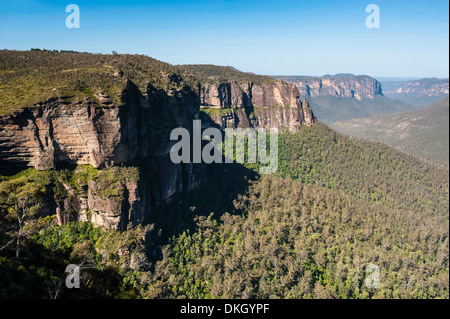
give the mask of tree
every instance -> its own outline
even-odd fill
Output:
[[[25,225],[39,210],[42,204],[42,199],[47,191],[44,186],[37,183],[27,177],[21,177],[13,180],[0,183],[0,210],[2,214],[2,220],[6,222],[4,226],[5,230],[13,233],[11,240],[3,244],[0,250],[3,250],[15,241],[16,241],[16,258],[20,259],[20,249],[21,239],[29,235],[25,230]]]

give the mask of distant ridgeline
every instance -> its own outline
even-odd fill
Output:
[[[301,96],[307,97],[314,112],[318,119],[326,123],[355,118],[367,117],[372,115],[390,113],[398,111],[404,111],[413,109],[412,106],[400,101],[392,100],[383,96],[382,87],[379,81],[367,75],[337,74],[335,75],[325,75],[321,77],[299,76],[275,76],[275,78],[295,84],[299,89]]]
[[[327,95],[338,97],[354,98],[360,100],[367,98],[373,98],[378,95],[382,95],[381,84],[374,78],[364,75],[356,76],[352,74],[338,74],[334,75],[325,75],[321,77],[301,76],[277,76],[274,78],[293,83],[298,87],[301,95],[308,97],[315,97]]]
[[[448,96],[420,110],[372,116],[368,118],[354,119],[330,124],[331,127],[350,136],[366,138],[385,143],[409,153],[428,158],[449,162],[449,98]]]
[[[444,97],[449,95],[449,79],[425,78],[424,79],[407,81],[384,81],[382,82],[384,93],[387,97],[394,99],[398,99],[402,101],[419,107],[428,105],[437,101],[438,101]]]
[[[425,79],[406,81],[408,82],[390,82],[391,85],[385,88],[385,94],[404,93],[412,93],[418,96],[440,96],[449,94],[449,79],[427,78],[423,78]]]

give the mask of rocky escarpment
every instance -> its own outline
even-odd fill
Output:
[[[125,164],[138,166],[140,177],[132,182],[124,182],[116,187],[120,194],[113,200],[109,197],[99,197],[99,191],[110,189],[111,184],[98,184],[95,179],[87,185],[84,193],[76,194],[75,204],[66,200],[59,204],[57,215],[61,215],[60,221],[64,222],[67,218],[68,207],[79,212],[81,216],[88,216],[83,212],[88,210],[94,212],[92,221],[114,228],[125,228],[125,221],[133,219],[143,222],[152,208],[167,200],[176,193],[191,190],[198,186],[205,175],[205,167],[200,164],[191,164],[187,163],[175,164],[170,160],[170,150],[175,141],[170,141],[170,133],[174,128],[183,127],[192,130],[192,121],[199,108],[198,92],[178,88],[180,80],[176,77],[171,79],[168,91],[156,90],[150,84],[145,97],[130,80],[122,94],[122,105],[111,104],[105,96],[102,105],[98,106],[87,99],[83,102],[69,103],[56,99],[37,104],[34,108],[23,109],[11,115],[0,116],[0,166],[4,169],[19,169],[31,166],[39,170],[47,170],[62,167],[87,164],[100,169]]]
[[[253,127],[269,128],[276,128],[280,131],[296,132],[302,125],[310,125],[315,123],[316,119],[307,101],[303,104],[300,99],[300,93],[297,87],[293,84],[265,76],[242,72],[230,67],[226,67],[210,65],[186,65],[182,68],[201,79],[200,96],[201,117],[205,119],[210,118],[221,128]]]
[[[73,184],[63,180],[61,175],[54,182],[53,189],[49,184],[46,204],[44,208],[45,214],[55,214],[58,224],[64,224],[70,221],[78,220],[91,222],[95,225],[116,229],[126,229],[129,224],[138,225],[148,221],[148,212],[153,209],[147,188],[150,182],[144,178],[139,168],[135,167],[112,167],[114,168],[100,170],[91,175],[89,179],[82,180],[78,179]],[[74,169],[74,174],[81,175],[91,169],[81,166]]]
[[[262,84],[258,84],[251,82],[240,83],[236,81],[230,80],[229,82],[217,84],[213,83],[204,83],[200,91],[200,99],[201,107],[228,108],[243,108],[252,106],[259,107],[271,107],[275,106],[286,107],[293,107],[298,106],[299,92],[295,87],[285,82],[279,81],[275,81],[272,83]]]
[[[426,79],[415,80],[404,82],[390,83],[389,88],[385,93],[388,94],[412,94],[416,96],[440,96],[449,94],[449,79],[425,78]]]
[[[59,224],[72,220],[87,220],[110,228],[125,229],[128,223],[137,224],[148,222],[157,208],[177,195],[193,190],[206,178],[207,166],[201,163],[173,163],[170,157],[171,148],[178,141],[171,141],[170,135],[174,128],[186,128],[192,135],[193,120],[199,118],[222,127],[266,127],[295,131],[302,125],[311,125],[315,119],[307,103],[300,103],[298,90],[294,85],[255,76],[250,79],[205,81],[183,71],[143,56],[99,56],[86,54],[37,52],[28,53],[7,51],[7,60],[12,71],[21,67],[22,57],[28,58],[28,69],[22,72],[10,71],[8,81],[26,83],[24,76],[40,65],[45,65],[45,70],[51,77],[42,73],[42,81],[30,88],[25,100],[29,103],[42,92],[51,96],[27,107],[20,107],[21,100],[11,108],[7,106],[11,98],[2,98],[2,107],[9,111],[0,116],[0,167],[2,175],[32,167],[40,171],[67,168],[75,177],[83,164],[95,170],[88,179],[74,177],[69,181],[59,177],[52,177],[48,185],[48,196],[46,208],[49,214],[56,214]],[[79,69],[68,69],[72,76],[61,75],[60,66],[78,59],[83,72],[77,73]],[[141,73],[134,72],[137,64]],[[148,75],[152,80],[144,81]],[[62,59],[57,64],[54,59]],[[73,81],[71,77],[80,77]]]
[[[360,100],[367,98],[372,99],[376,96],[382,95],[382,91],[381,84],[376,80],[368,76],[338,75],[330,76],[318,77],[298,76],[289,77],[285,76],[276,77],[282,80],[295,84],[298,88],[301,96],[310,97],[327,96],[354,98]]]
[[[169,92],[154,92],[150,86],[147,99],[130,80],[122,95],[123,106],[114,105],[105,100],[103,105],[97,106],[89,101],[74,103],[66,103],[61,100],[53,99],[38,104],[33,108],[27,108],[8,116],[0,116],[0,162],[15,165],[32,166],[39,170],[48,170],[60,165],[72,165],[89,164],[96,168],[108,167],[150,157],[161,157],[169,154],[172,143],[168,137],[174,127],[192,127],[192,119],[198,108],[197,95],[193,92],[186,93],[172,88]]]
[[[224,83],[217,84],[211,83],[206,83],[202,85],[200,92],[200,99],[201,109],[208,114],[210,118],[222,128],[251,127],[258,127],[267,129],[276,128],[280,131],[286,131],[295,132],[303,125],[310,125],[315,122],[315,118],[307,101],[301,103],[299,91],[294,85],[279,81],[275,81],[271,83],[258,84],[251,82],[240,83],[236,81],[231,81]]]

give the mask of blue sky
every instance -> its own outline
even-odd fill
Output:
[[[171,1],[102,1],[69,0],[65,1],[0,0],[0,49],[12,49],[25,50],[32,48],[61,49],[105,53],[111,52],[144,54],[174,64],[191,64],[195,63],[225,65],[230,65],[242,70],[261,74],[318,75],[340,72],[390,77],[449,77],[449,3],[441,0],[419,1],[350,0],[346,1],[301,0],[255,1],[215,0]],[[380,29],[368,29],[365,25],[366,16],[365,7],[372,2],[380,7]],[[80,9],[80,29],[68,29],[65,25],[67,4],[76,3]]]

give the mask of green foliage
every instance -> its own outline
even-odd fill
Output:
[[[76,196],[87,196],[87,184],[94,179],[103,188],[98,195],[107,197],[111,196],[120,197],[114,190],[130,182],[136,183],[139,178],[139,170],[134,167],[117,167],[101,170],[94,169],[89,164],[69,169],[42,171],[28,169],[13,176],[0,178],[0,271],[0,296],[7,298],[85,298],[93,297],[108,298],[138,298],[142,296],[141,290],[148,277],[147,270],[150,266],[145,252],[146,246],[145,241],[153,226],[138,226],[122,232],[96,227],[90,222],[69,222],[63,225],[57,225],[55,216],[46,216],[49,212],[48,202],[55,201],[62,210],[67,208],[63,204],[65,200],[76,201]],[[71,291],[65,288],[65,267],[70,264],[76,264],[81,266],[81,289]],[[61,211],[62,214],[73,214],[75,221],[77,212],[71,207],[72,211]]]
[[[0,114],[10,114],[23,107],[33,107],[36,103],[43,102],[53,98],[59,99],[64,103],[75,103],[88,101],[95,105],[101,104],[96,95],[101,93],[109,98],[115,104],[121,104],[121,93],[125,88],[128,80],[132,81],[145,94],[149,85],[156,89],[168,89],[174,85],[180,88],[189,87],[196,87],[197,80],[188,74],[182,69],[143,55],[111,54],[113,55],[83,53],[67,51],[34,50],[25,51],[0,50]]]
[[[395,150],[381,143],[353,139],[336,132],[320,123],[311,127],[304,127],[296,134],[286,134],[280,135],[279,144],[279,175],[298,179],[304,183],[322,186],[332,189],[338,189],[362,199],[380,202],[386,206],[415,211],[425,214],[433,214],[437,212],[448,212],[449,194],[448,170],[440,168],[430,163],[426,163],[416,158]]]
[[[135,167],[116,167],[100,170],[87,166],[42,172],[30,168],[12,177],[0,177],[0,184],[0,297],[13,298],[334,298],[449,298],[448,222],[449,216],[448,171],[378,143],[358,140],[342,135],[320,123],[311,127],[304,127],[296,134],[280,134],[279,139],[279,176],[257,176],[260,163],[242,165],[236,164],[211,165],[207,169],[207,180],[197,189],[189,193],[174,196],[171,202],[151,211],[150,221],[152,225],[130,227],[122,232],[95,227],[91,223],[74,221],[58,226],[54,216],[44,217],[43,203],[50,193],[57,202],[84,193],[89,181],[95,181],[101,197],[122,199],[121,188],[123,184],[136,182],[140,176],[140,169]],[[16,258],[14,240],[17,233],[15,204],[28,198],[39,199],[29,207],[35,207],[29,219],[24,220],[20,258]],[[72,263],[82,266],[81,290],[69,290],[64,287],[65,267]],[[380,289],[370,289],[365,286],[366,268],[371,262],[381,268]],[[245,142],[244,153],[248,153],[248,146]]]
[[[86,241],[90,241],[95,244],[98,240],[102,232],[101,228],[94,227],[92,223],[85,222],[81,223],[69,223],[63,226],[57,226],[54,222],[53,218],[49,218],[40,222],[47,223],[46,227],[43,227],[39,232],[34,234],[33,239],[36,243],[42,244],[45,249],[51,250],[55,250],[59,249],[63,251],[70,251],[75,245]]]
[[[448,226],[448,217],[445,213],[433,216],[389,209],[379,204],[357,199],[340,191],[331,191],[322,187],[312,186],[288,179],[265,176],[251,186],[247,194],[240,196],[234,206],[242,215],[224,214],[219,221],[210,216],[197,218],[197,229],[194,233],[184,232],[173,238],[171,242],[163,251],[163,259],[156,265],[152,284],[148,290],[151,297],[166,298],[184,297],[189,298],[448,298]],[[377,264],[381,270],[381,285],[379,289],[368,289],[363,281],[367,276],[364,270],[369,263]],[[428,273],[421,270],[430,269]]]
[[[0,255],[0,297],[7,298],[140,298],[143,294],[139,292],[145,285],[148,263],[144,253],[143,239],[151,230],[151,226],[143,227],[139,226],[127,232],[119,232],[96,227],[87,222],[73,222],[60,226],[56,225],[54,217],[38,218],[33,225],[32,236],[26,240],[21,259],[11,258],[9,250],[3,250]],[[80,289],[74,289],[70,290],[65,288],[65,267],[70,264],[77,264],[80,268]]]
[[[247,191],[233,201],[234,207],[229,209],[231,213],[198,216],[196,227],[180,232],[164,247],[161,260],[155,266],[152,283],[146,291],[148,297],[157,298],[398,298],[448,298],[448,263],[448,174],[445,170],[397,151],[382,144],[356,140],[335,132],[324,125],[320,124],[310,127],[305,127],[297,134],[284,134],[280,136],[280,162],[279,177],[265,176],[251,184]],[[370,289],[365,286],[366,268],[371,262],[381,268],[380,288]],[[215,195],[222,192],[217,186],[222,182],[208,181],[209,192],[205,187],[198,191],[212,204],[217,201]],[[208,212],[198,201],[188,197],[183,200],[198,213]],[[238,173],[228,169],[226,181]],[[178,216],[190,217],[187,209]],[[256,163],[250,168],[257,170],[260,164]]]
[[[202,83],[212,83],[217,84],[224,83],[228,83],[231,81],[235,81],[239,83],[252,82],[259,85],[267,84],[271,84],[275,82],[274,79],[266,76],[258,75],[251,73],[247,73],[238,71],[230,67],[211,65],[199,65],[182,65],[183,69],[191,73],[201,80]]]
[[[212,118],[216,119],[216,118],[229,115],[232,115],[234,111],[232,108],[214,108],[210,107],[208,108],[203,108],[200,110],[206,113],[206,114]]]

